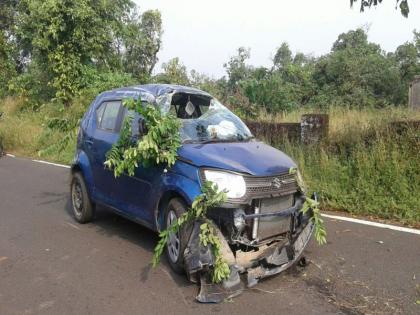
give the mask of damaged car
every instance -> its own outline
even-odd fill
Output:
[[[92,221],[96,205],[102,205],[129,219],[158,232],[165,229],[190,208],[193,201],[199,195],[204,182],[211,181],[227,194],[227,200],[218,207],[209,210],[207,216],[220,239],[223,257],[230,267],[230,277],[220,284],[212,284],[206,275],[212,266],[214,258],[210,249],[199,241],[200,225],[198,221],[170,235],[166,248],[168,262],[176,273],[185,273],[190,281],[200,283],[201,288],[197,298],[200,302],[218,302],[241,293],[245,285],[252,288],[260,279],[280,273],[301,260],[303,252],[313,234],[312,211],[301,212],[306,196],[300,184],[299,172],[289,172],[297,167],[292,159],[282,152],[256,139],[241,119],[208,93],[194,88],[174,85],[149,84],[118,89],[101,93],[92,103],[82,119],[77,141],[77,149],[71,169],[71,199],[74,216],[79,223]],[[163,166],[146,167],[139,165],[133,177],[126,174],[116,178],[111,170],[104,167],[107,153],[118,140],[123,122],[127,115],[134,115],[132,122],[132,139],[139,139],[147,133],[142,117],[123,106],[123,100],[132,98],[157,107],[164,113],[171,113],[181,120],[182,126],[180,130],[182,145],[179,149],[176,163],[170,169]]]

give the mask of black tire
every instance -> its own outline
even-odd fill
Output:
[[[87,190],[85,182],[81,173],[76,171],[72,176],[71,185],[71,201],[73,214],[76,220],[77,221],[82,224],[90,222],[92,220],[94,213],[94,206],[91,201]]]
[[[167,257],[169,263],[171,267],[176,273],[181,274],[185,273],[184,264],[184,252],[189,240],[189,238],[191,231],[191,227],[187,226],[183,226],[178,232],[177,235],[179,240],[178,257],[176,260],[171,253],[171,248],[170,244],[171,240],[169,239],[165,250]],[[183,200],[179,198],[175,198],[170,200],[165,210],[164,223],[165,230],[168,226],[168,217],[172,211],[176,216],[178,218],[187,210],[187,206]]]

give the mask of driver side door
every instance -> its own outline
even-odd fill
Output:
[[[125,211],[137,220],[148,226],[153,226],[154,222],[154,201],[157,199],[153,197],[157,194],[156,190],[159,186],[160,177],[163,173],[164,167],[156,166],[144,167],[141,162],[140,162],[133,176],[130,176],[126,173],[122,174],[120,177],[116,178],[117,185],[116,192],[119,198],[123,203]],[[132,128],[133,133],[132,140],[134,142],[141,140],[142,135],[139,134],[139,115],[125,110],[124,112],[124,116],[133,115]]]
[[[111,149],[112,145],[118,141],[120,128],[121,128],[122,109],[121,100],[105,100],[97,108],[95,114],[95,123],[92,140],[91,141],[91,152],[93,177],[96,193],[99,199],[105,204],[118,208],[122,206],[119,196],[117,194],[117,186],[118,184],[112,170],[107,169],[104,164],[107,152]]]

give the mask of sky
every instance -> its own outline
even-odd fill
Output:
[[[404,18],[395,8],[395,0],[384,0],[382,4],[363,13],[359,12],[359,0],[352,9],[349,0],[300,0],[296,1],[284,0],[213,0],[209,1],[197,0],[135,0],[139,7],[140,12],[151,9],[158,9],[162,15],[164,35],[162,39],[163,45],[158,55],[159,61],[155,68],[155,72],[161,71],[161,63],[178,56],[190,71],[194,69],[215,78],[225,75],[224,65],[237,51],[240,46],[251,48],[251,58],[249,63],[255,66],[270,66],[276,49],[283,42],[287,42],[293,52],[301,52],[318,56],[329,52],[333,43],[341,33],[360,27],[367,27],[369,40],[380,44],[385,51],[394,51],[400,44],[412,40],[414,28],[420,31],[420,0],[409,0],[410,13],[408,18]]]

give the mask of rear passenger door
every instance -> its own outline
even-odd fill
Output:
[[[92,154],[93,162],[92,167],[95,187],[98,198],[108,205],[115,207],[119,207],[120,206],[117,194],[116,180],[114,176],[113,171],[105,168],[104,163],[106,159],[106,155],[114,143],[118,141],[123,112],[123,108],[121,104],[121,100],[105,100],[96,108],[96,127],[93,133],[92,146]]]

